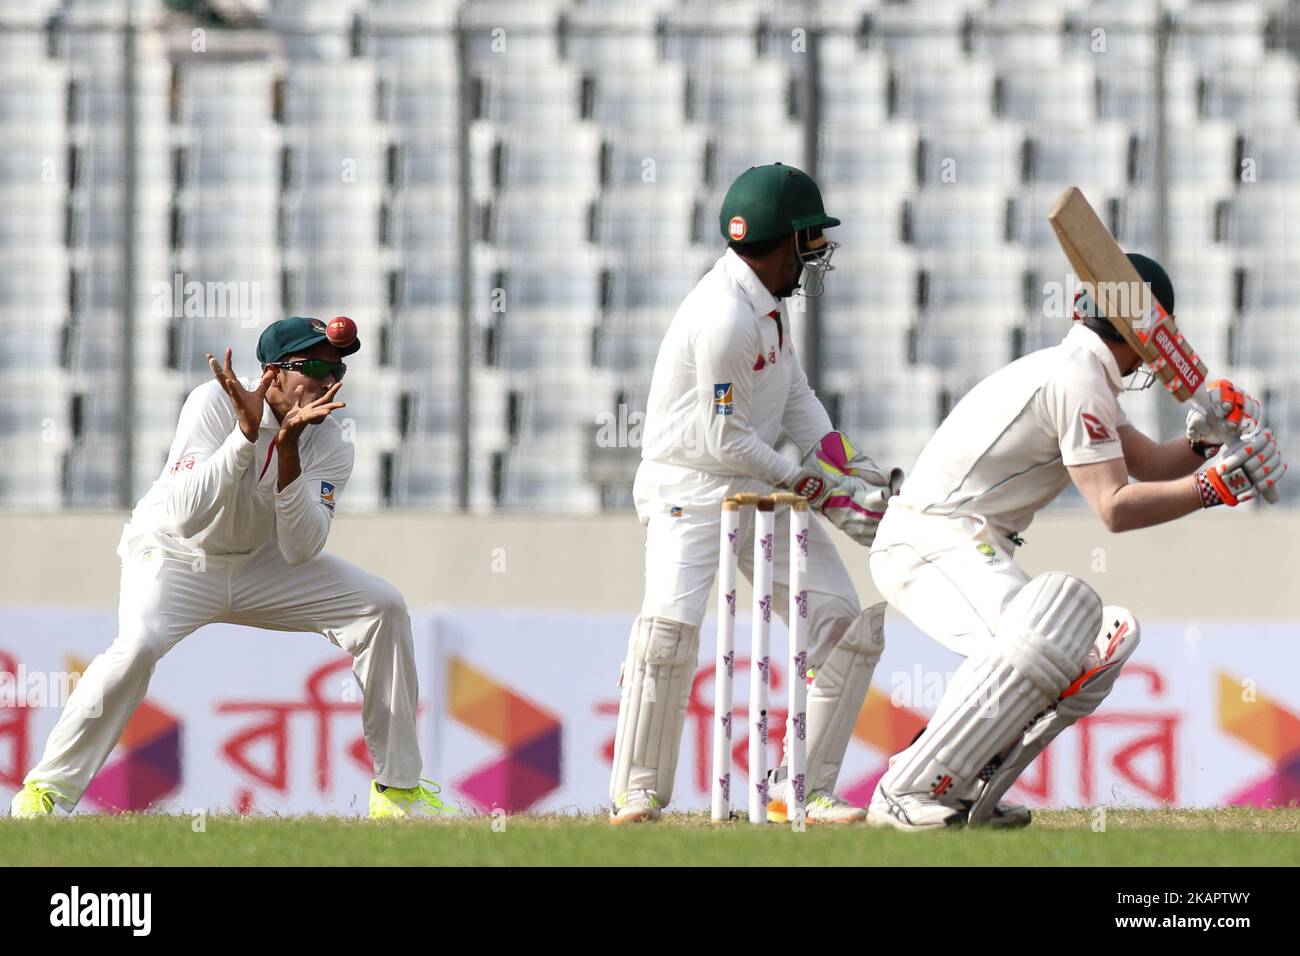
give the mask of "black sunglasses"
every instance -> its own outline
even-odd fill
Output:
[[[347,365],[342,362],[331,362],[319,359],[307,359],[294,361],[270,363],[281,369],[292,371],[299,371],[313,379],[323,379],[332,374],[336,381],[342,381],[347,371]]]

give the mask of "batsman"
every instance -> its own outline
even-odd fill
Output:
[[[653,371],[634,499],[646,536],[644,601],[632,628],[623,668],[611,784],[612,824],[656,820],[671,799],[689,693],[698,663],[699,633],[718,566],[722,502],[727,496],[790,489],[808,499],[810,506],[861,544],[869,544],[889,499],[901,481],[901,470],[885,474],[837,430],[806,380],[791,335],[786,301],[796,294],[820,296],[835,247],[823,233],[840,222],[826,214],[816,182],[801,170],[779,163],[748,168],[730,187],[720,211],[720,229],[729,247],[682,302],[665,334]],[[852,729],[883,647],[883,603],[864,611],[825,526],[814,520],[809,543],[806,628],[812,682],[808,694],[806,820],[811,823],[859,821],[865,812],[832,794]],[[774,823],[787,819],[784,768],[777,768],[770,781],[768,815]],[[774,604],[784,612],[788,605],[789,557],[778,548],[774,571]],[[753,512],[742,515],[739,550],[741,573],[752,576]],[[801,452],[801,461],[789,459],[774,448],[783,432]],[[789,510],[778,508],[776,538],[788,541]]]
[[[971,823],[1019,827],[1031,822],[1027,808],[998,803],[1024,769],[1068,726],[1097,710],[1139,642],[1139,622],[1127,608],[1106,605],[1087,583],[1057,571],[1030,578],[1016,563],[1015,552],[1034,516],[1072,482],[1110,532],[1126,532],[1168,522],[1209,507],[1232,506],[1270,492],[1286,471],[1257,401],[1225,380],[1208,383],[1209,406],[1189,410],[1185,437],[1157,443],[1128,422],[1117,400],[1122,391],[1151,385],[1152,373],[1085,289],[1075,299],[1074,324],[1061,344],[1029,354],[979,383],[957,404],[921,453],[905,486],[881,523],[869,556],[873,578],[884,597],[924,632],[964,658],[927,727],[908,748],[893,758],[868,807],[868,824],[913,831]],[[1137,278],[1172,318],[1175,288],[1163,268],[1147,256],[1128,254]]]

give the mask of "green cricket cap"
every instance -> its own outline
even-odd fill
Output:
[[[294,316],[273,322],[261,333],[256,352],[259,362],[264,364],[277,362],[290,355],[307,350],[323,342],[328,342],[325,322],[317,318]],[[352,354],[360,349],[361,345],[359,337],[348,346],[339,349],[343,356]]]
[[[840,220],[826,214],[820,191],[812,177],[797,168],[779,163],[750,167],[733,182],[723,201],[720,213],[720,229],[724,238],[738,242],[758,242],[778,238],[799,230],[815,227],[830,227],[840,225]]]

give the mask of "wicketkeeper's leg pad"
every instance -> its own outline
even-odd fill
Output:
[[[923,735],[896,760],[882,780],[881,787],[895,793],[924,793],[951,798],[963,792],[994,756],[1010,746],[1032,720],[1061,696],[1083,669],[1084,661],[1102,623],[1102,602],[1084,581],[1060,572],[1048,572],[1031,579],[1010,602],[999,619],[987,651],[970,657],[961,665]]]
[[[806,766],[807,792],[834,789],[852,732],[871,682],[872,675],[884,648],[884,617],[887,604],[882,602],[867,609],[854,619],[834,645],[824,661],[812,668],[814,672],[807,699],[807,735]]]
[[[698,663],[699,627],[660,617],[638,617],[634,623],[621,676],[621,694],[611,781],[611,801],[615,801],[628,790],[641,789],[654,791],[664,806],[671,798],[689,692]]]
[[[1083,672],[1063,693],[1059,701],[1028,728],[996,765],[991,776],[984,785],[970,811],[969,822],[976,823],[989,819],[997,803],[1034,759],[1067,727],[1096,710],[1113,688],[1123,664],[1134,652],[1140,641],[1139,622],[1127,608],[1107,605],[1103,610],[1103,625],[1087,655]]]

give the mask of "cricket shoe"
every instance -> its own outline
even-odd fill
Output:
[[[634,789],[625,792],[616,799],[614,810],[610,818],[611,825],[618,826],[635,823],[657,822],[661,816],[661,805],[657,795],[653,791],[645,789]]]
[[[866,819],[867,811],[828,791],[820,790],[809,794],[805,801],[805,824],[856,824]],[[783,779],[769,785],[770,798],[767,807],[767,821],[774,823],[789,823],[789,811],[787,801],[788,780]]]
[[[992,814],[987,820],[968,825],[976,827],[1015,829],[1028,826],[1031,821],[1031,813],[1028,807],[1018,804],[1009,804],[999,803],[994,806]],[[958,801],[964,809],[967,816],[974,805],[974,800],[963,799]]]
[[[422,780],[413,788],[388,787],[381,792],[377,781],[372,781],[369,798],[369,819],[406,819],[434,818],[454,814],[455,809],[443,803],[439,797],[440,789],[433,780]],[[426,788],[425,783],[432,785]]]
[[[928,793],[891,793],[878,784],[867,810],[866,822],[870,826],[895,829],[910,832],[918,832],[923,830],[962,827],[966,821],[966,811],[948,804]]]
[[[61,796],[52,788],[40,783],[26,783],[14,796],[11,805],[11,817],[17,819],[30,819],[53,816],[55,811],[55,798]]]

